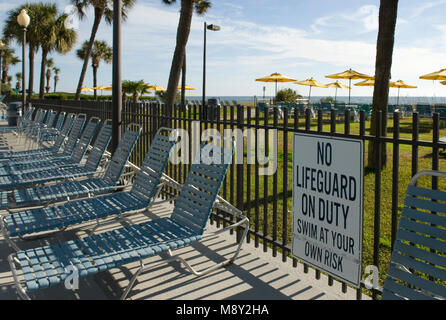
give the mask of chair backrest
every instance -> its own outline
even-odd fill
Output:
[[[65,120],[64,124],[57,137],[57,138],[54,143],[52,148],[56,151],[59,151],[65,140],[67,135],[70,133],[71,129],[73,126],[76,119],[76,115],[73,113],[71,113],[67,115],[69,116],[65,116]]]
[[[230,149],[224,148],[213,148],[211,158],[221,159],[220,163],[216,164],[212,164],[196,163],[192,164],[187,177],[181,189],[180,193],[176,199],[175,206],[172,213],[171,218],[176,221],[182,226],[191,229],[199,235],[203,233],[217,197],[233,155],[234,148]]]
[[[330,112],[333,106],[330,102],[321,102],[321,107],[322,111],[329,112]]]
[[[63,153],[65,155],[71,156],[74,150],[76,144],[84,126],[86,121],[86,115],[84,114],[78,114],[76,118],[64,146]]]
[[[76,145],[72,154],[72,161],[76,163],[80,162],[85,154],[94,136],[101,121],[98,117],[92,117],[89,121],[85,127],[79,140]]]
[[[335,106],[336,114],[342,114],[342,116],[345,112],[346,108],[346,104],[344,103],[337,103]]]
[[[267,105],[265,102],[258,102],[258,106],[259,112],[264,112]]]
[[[446,117],[446,105],[438,105],[436,108],[435,112],[439,113],[440,118],[445,119]]]
[[[128,126],[127,130],[123,134],[121,139],[104,174],[103,178],[107,183],[111,185],[115,185],[118,181],[123,171],[132,151],[133,150],[140,135],[142,130],[141,126],[134,124]]]
[[[58,112],[54,110],[50,110],[46,120],[45,123],[46,127],[48,128],[52,128],[56,120],[58,113]]]
[[[39,108],[36,113],[35,116],[34,120],[34,124],[39,124],[43,122],[45,116],[47,111],[41,108]]]
[[[107,148],[111,140],[112,136],[112,130],[111,121],[109,118],[103,125],[95,140],[95,141],[91,149],[84,167],[87,171],[92,172],[96,171]]]
[[[155,194],[158,183],[168,162],[172,149],[176,142],[176,139],[167,134],[171,130],[163,128],[158,131],[158,132],[153,139],[149,149],[145,156],[145,158],[136,176],[130,192],[137,197],[145,201],[149,201]]]
[[[387,274],[383,289],[383,299],[446,299],[446,191],[434,190],[416,186],[417,179],[424,176],[434,176],[446,178],[446,172],[430,171],[423,171],[418,173],[413,177],[407,190],[403,208]]]
[[[300,103],[299,102],[296,106],[299,113],[304,113],[306,108],[304,104]]]
[[[432,114],[431,110],[431,106],[427,104],[417,104],[416,106],[416,110],[419,114],[421,116],[431,116]]]
[[[64,111],[62,112],[60,112],[56,123],[54,127],[55,129],[59,131],[61,130],[64,123],[64,121],[66,116],[66,112]]]

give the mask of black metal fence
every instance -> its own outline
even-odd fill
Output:
[[[249,129],[257,133],[260,129],[265,133],[261,138],[255,133],[255,162],[247,161],[246,136],[242,163],[232,163],[221,192],[222,196],[244,212],[251,221],[248,241],[286,262],[291,258],[295,268],[301,264],[291,255],[292,225],[291,219],[292,201],[292,133],[297,132],[364,140],[366,154],[368,143],[376,143],[376,168],[365,170],[364,185],[363,267],[373,265],[378,267],[381,287],[385,277],[405,192],[410,179],[417,171],[428,169],[438,170],[446,164],[445,156],[439,150],[446,148],[446,143],[439,142],[442,124],[438,113],[434,113],[432,118],[420,118],[416,111],[410,118],[402,119],[396,111],[389,120],[387,136],[374,136],[370,134],[370,124],[364,111],[359,112],[359,122],[353,122],[349,109],[341,117],[334,109],[325,114],[320,109],[314,118],[308,108],[305,112],[283,110],[283,114],[276,108],[266,108],[263,113],[257,108],[238,105],[202,109],[198,104],[186,108],[176,106],[169,117],[162,113],[163,106],[158,104],[128,103],[123,106],[122,121],[122,131],[130,122],[142,125],[143,131],[130,160],[138,166],[142,163],[151,141],[158,128],[163,125],[184,129],[191,135],[194,124],[204,117],[209,120],[200,122],[200,130],[212,128],[222,132],[226,129]],[[111,102],[79,101],[61,101],[45,100],[32,102],[35,107],[77,113],[85,113],[90,117],[95,116],[105,119],[111,118]],[[258,160],[261,146],[268,155],[269,137],[273,131],[277,132],[277,170],[271,175],[259,176],[258,172],[262,165]],[[186,179],[189,164],[174,165],[170,163],[166,173],[181,183]],[[233,217],[218,211],[212,218],[212,223],[225,226],[233,221]],[[381,292],[377,289],[366,290],[364,285],[356,291],[359,300],[364,292],[377,298]],[[385,167],[381,168],[382,150],[382,144],[386,144],[387,162]],[[377,133],[383,124],[380,113],[377,117]],[[435,189],[439,187],[437,179],[433,178],[429,183]],[[315,278],[321,278],[321,270],[314,270]],[[303,269],[306,273],[310,272],[310,267],[304,264]],[[334,285],[334,278],[328,276],[329,285]],[[343,282],[341,291],[346,292],[348,286]]]

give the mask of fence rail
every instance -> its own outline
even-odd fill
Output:
[[[371,128],[364,111],[359,112],[359,122],[353,122],[349,110],[340,116],[334,109],[327,113],[318,110],[314,119],[309,109],[304,112],[283,110],[283,114],[276,108],[266,108],[262,113],[257,107],[229,106],[201,108],[198,104],[184,108],[176,105],[169,117],[162,113],[164,106],[157,104],[125,103],[122,112],[122,128],[132,122],[142,125],[143,131],[130,161],[139,167],[158,128],[163,125],[184,129],[191,137],[194,124],[200,121],[199,131],[211,128],[223,133],[225,129],[253,130],[255,139],[255,162],[249,161],[247,153],[247,137],[244,138],[243,162],[232,162],[220,195],[245,212],[251,222],[247,240],[285,262],[291,259],[295,268],[301,263],[291,255],[292,224],[291,219],[292,197],[292,134],[296,132],[363,140],[366,154],[368,143],[376,144],[376,165],[374,169],[366,168],[364,180],[364,198],[363,267],[373,265],[378,267],[381,284],[385,276],[405,192],[410,179],[416,172],[426,169],[445,169],[446,159],[439,149],[446,149],[446,143],[439,141],[443,127],[438,113],[433,113],[432,118],[421,119],[416,111],[409,118],[401,119],[397,111],[389,121],[387,136],[375,136],[367,133]],[[77,113],[85,113],[90,117],[111,118],[111,102],[32,100],[34,107]],[[271,175],[259,176],[258,171],[263,167],[258,158],[261,152],[268,154],[270,147],[270,135],[277,132],[277,170]],[[183,184],[189,169],[189,163],[174,165],[170,162],[166,173]],[[232,222],[234,217],[218,212],[213,215],[212,222],[224,226]],[[360,300],[364,291],[378,299],[380,291],[376,289],[367,290],[363,285],[356,293]],[[381,113],[377,113],[377,133],[384,124]],[[438,181],[435,177],[429,182],[434,190],[439,187]],[[381,167],[381,160],[387,154],[386,167]],[[334,278],[328,276],[329,285],[334,285]],[[341,291],[346,292],[348,286],[343,282]],[[304,272],[310,272],[310,267],[304,263]],[[315,277],[320,279],[321,271],[315,270]],[[264,132],[264,136],[256,135],[260,130]],[[384,144],[386,154],[381,153]]]

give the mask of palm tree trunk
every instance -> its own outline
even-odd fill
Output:
[[[56,78],[54,78],[54,94],[56,92],[57,82]]]
[[[86,73],[91,52],[98,29],[104,12],[104,9],[99,8],[95,8],[95,17],[94,21],[90,38],[88,47],[86,48],[85,57],[81,73],[79,80],[77,89],[76,91],[75,100],[80,100],[81,91]]]
[[[181,6],[180,17],[177,32],[176,46],[171,66],[167,89],[165,95],[165,116],[167,117],[171,115],[175,101],[178,84],[185,54],[185,50],[187,43],[190,31],[194,7],[194,0],[181,0]],[[167,126],[167,123],[163,124]]]
[[[371,117],[371,135],[377,135],[376,128],[377,113],[381,111],[382,115],[381,136],[387,136],[387,114],[388,104],[389,84],[392,61],[394,42],[394,38],[397,15],[398,0],[381,0],[379,12],[379,28],[377,42],[377,50],[375,68],[375,81],[373,99],[373,105]],[[377,145],[371,141],[369,144],[368,161],[368,166],[372,168],[377,167],[376,159]],[[381,159],[381,167],[385,166],[387,158],[385,143],[381,143],[381,150],[382,154]]]
[[[51,74],[49,73],[50,69],[47,69],[46,76],[47,84],[45,89],[47,94],[48,92],[49,94],[50,86]]]
[[[34,68],[35,52],[35,48],[34,46],[30,44],[29,47],[29,80],[28,87],[28,98],[27,96],[28,101],[31,101],[32,97],[33,88],[34,78]]]
[[[9,69],[8,71],[9,67],[4,63],[3,62],[2,68],[2,82],[3,84],[7,84],[7,80]]]
[[[44,99],[44,93],[45,79],[46,61],[48,53],[48,51],[42,48],[42,58],[41,65],[40,82],[39,95],[39,99]]]
[[[93,65],[92,67],[93,71],[93,87],[96,88],[97,86],[97,70],[98,68]],[[94,100],[97,100],[97,91],[98,90],[94,89]]]

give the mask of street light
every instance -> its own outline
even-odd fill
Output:
[[[25,50],[26,44],[26,34],[27,28],[30,22],[30,18],[27,13],[26,9],[22,9],[20,13],[17,18],[17,21],[19,25],[23,28],[23,34],[22,55],[22,107],[23,111],[25,111],[26,105],[26,74],[25,70],[26,66],[26,54]]]
[[[2,51],[5,46],[5,45],[0,39],[0,72],[2,69]],[[1,85],[3,84],[1,75],[0,78],[0,91],[1,89]]]
[[[203,66],[203,84],[202,101],[202,105],[204,111],[206,97],[205,91],[206,87],[206,30],[216,31],[220,31],[220,26],[212,24],[208,25],[206,24],[208,23],[204,22],[204,37]]]

